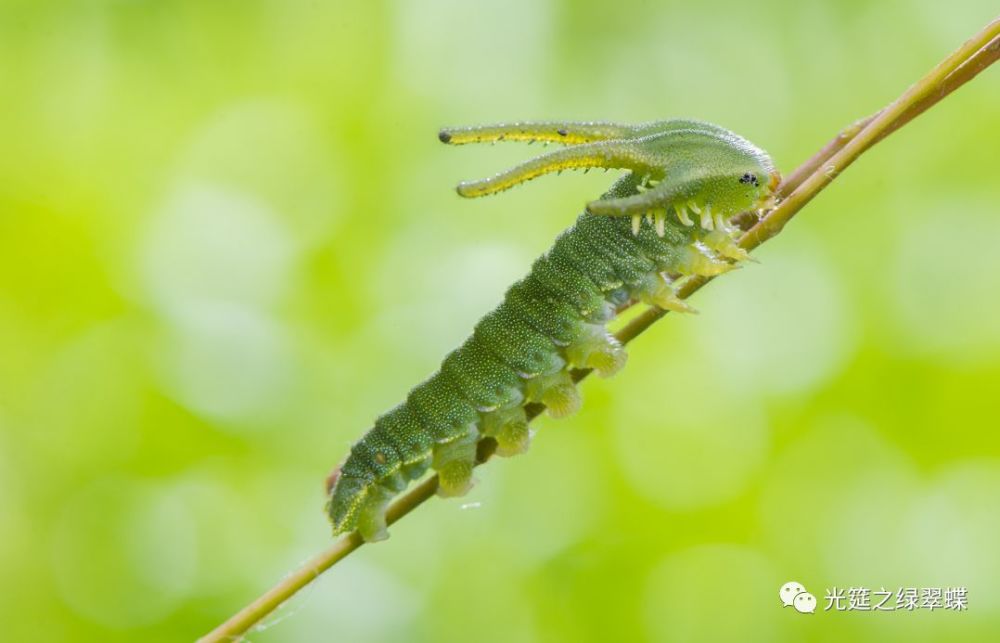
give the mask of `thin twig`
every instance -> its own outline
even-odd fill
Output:
[[[798,211],[864,152],[970,80],[1000,57],[1000,18],[992,22],[938,65],[891,104],[873,116],[857,122],[840,133],[815,155],[790,174],[779,188],[779,195],[786,196],[778,206],[740,237],[740,245],[747,250],[755,248],[777,234]],[[357,531],[345,536],[298,568],[271,589],[200,640],[203,643],[236,640],[285,601],[333,565],[364,544]],[[392,504],[386,516],[389,526],[402,518],[435,494],[439,479],[434,475],[420,483]],[[628,344],[668,312],[661,309],[649,307],[615,334],[623,344]],[[687,281],[677,295],[686,299],[713,279],[697,277]],[[480,442],[477,460],[481,464],[491,458],[496,446],[492,439],[487,438]],[[545,410],[540,404],[527,406],[529,421]],[[584,379],[591,371],[583,369],[572,372],[575,382]]]
[[[891,126],[880,133],[875,142],[881,140],[918,116],[962,85],[969,81],[1000,58],[1000,37],[996,37],[950,73],[937,90],[930,93],[920,100],[910,105],[907,109]],[[880,112],[856,122],[844,129],[812,157],[787,176],[778,190],[779,196],[784,197],[794,191],[812,174],[867,126]]]

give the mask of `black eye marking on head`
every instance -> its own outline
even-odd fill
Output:
[[[738,180],[742,184],[751,184],[755,187],[759,187],[759,182],[757,176],[751,173],[746,173]]]

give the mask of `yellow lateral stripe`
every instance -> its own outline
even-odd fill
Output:
[[[581,155],[558,159],[547,157],[542,157],[532,160],[489,178],[460,183],[456,190],[461,196],[470,198],[489,195],[504,191],[519,184],[549,173],[566,170],[599,167],[608,167],[608,159],[602,155],[591,154],[585,156]]]
[[[638,148],[631,142],[618,140],[601,141],[569,147],[536,157],[511,169],[486,179],[464,182],[459,185],[457,190],[460,195],[466,197],[476,197],[496,193],[548,173],[574,169],[599,167],[609,169],[626,169],[648,173],[663,161],[656,156]]]

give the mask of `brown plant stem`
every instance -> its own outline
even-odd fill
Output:
[[[790,219],[862,154],[884,138],[909,122],[974,77],[1000,57],[1000,18],[990,23],[884,109],[848,127],[787,177],[777,191],[784,199],[775,208],[740,237],[739,245],[748,250],[754,249],[780,232]],[[359,535],[355,532],[345,536],[295,570],[269,590],[200,640],[204,643],[236,640],[289,598],[339,561],[364,544]],[[392,504],[387,513],[387,523],[391,526],[435,494],[439,482],[435,475],[418,484]],[[649,307],[615,334],[624,345],[640,335],[668,311]],[[683,284],[678,295],[686,299],[713,279],[695,276]],[[486,462],[493,454],[495,443],[487,437],[479,444],[478,463]],[[529,419],[536,417],[545,408],[534,403],[527,407]],[[575,381],[583,380],[591,371],[578,369],[572,373]]]

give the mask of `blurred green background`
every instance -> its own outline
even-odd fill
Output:
[[[49,2],[2,0],[0,23],[0,639],[12,641],[179,641],[200,636],[330,541],[321,482],[355,438],[433,368],[612,175],[563,175],[483,201],[462,201],[451,190],[458,180],[487,175],[540,150],[515,146],[444,148],[435,137],[439,126],[536,118],[638,121],[690,115],[730,127],[769,150],[786,173],[848,123],[886,104],[996,14],[995,2],[681,2],[548,0],[124,1]],[[390,541],[359,551],[273,616],[252,641],[919,641],[991,639],[1000,628],[1000,185],[998,179],[1000,72],[993,69],[862,158],[744,269],[696,295],[700,316],[671,316],[633,344],[629,366],[613,380],[585,382],[585,410],[568,421],[542,419],[530,454],[483,467],[475,492],[460,501],[432,501],[394,528]],[[831,587],[968,587],[968,612],[822,612],[824,592]],[[781,609],[776,590],[793,579],[818,597],[821,610],[810,617]]]

